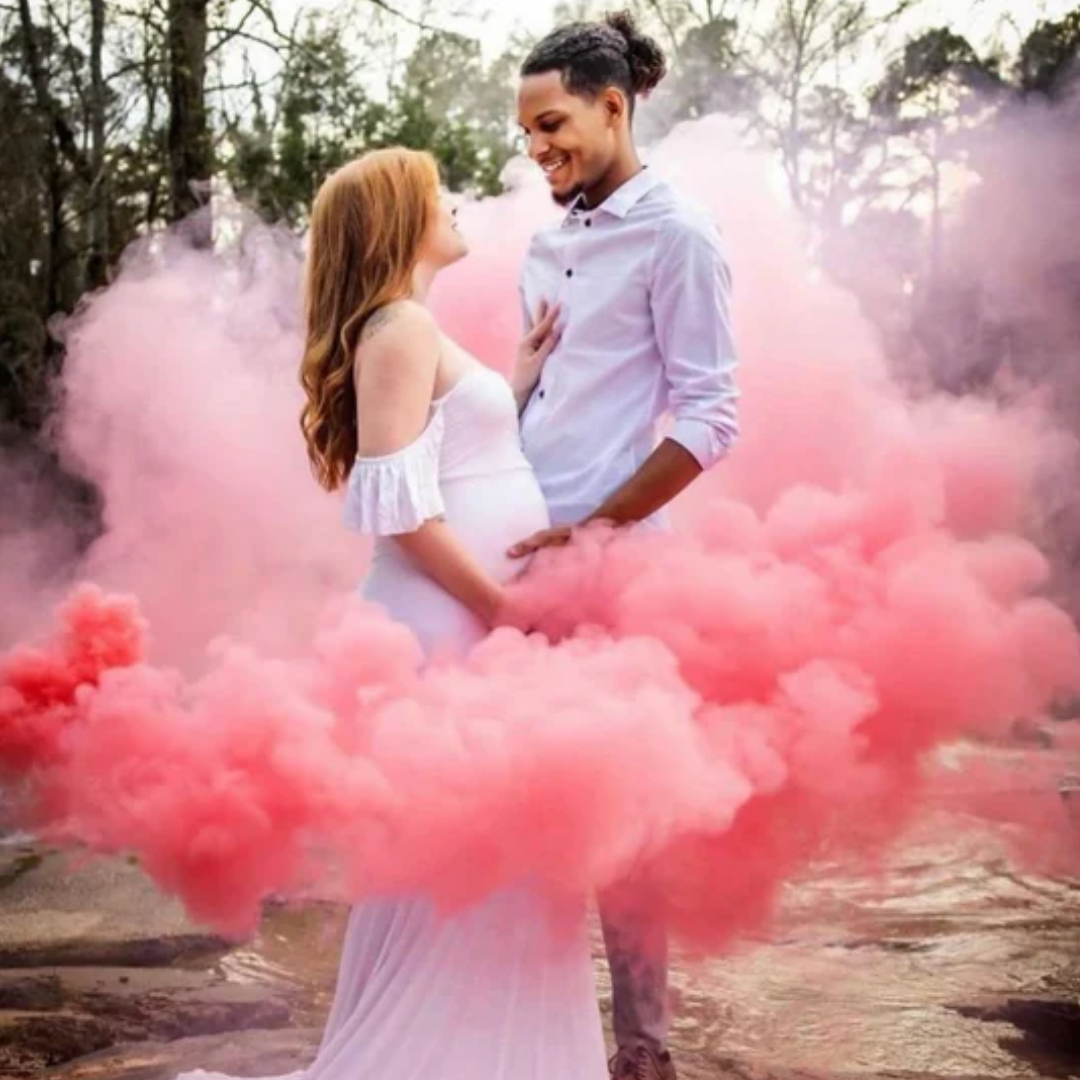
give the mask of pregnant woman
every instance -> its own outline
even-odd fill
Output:
[[[313,207],[307,283],[307,344],[301,373],[307,398],[302,424],[315,475],[328,490],[345,486],[345,523],[376,537],[363,593],[413,630],[428,653],[464,652],[485,635],[503,607],[503,587],[521,568],[504,554],[514,541],[548,526],[542,491],[520,449],[517,405],[528,396],[555,341],[555,310],[542,314],[520,348],[513,386],[441,333],[425,302],[437,272],[464,256],[467,248],[440,190],[436,165],[428,154],[393,148],[374,152],[343,167],[325,182]],[[547,903],[523,882],[453,915],[440,914],[429,897],[390,896],[356,906],[350,916],[330,1018],[316,1060],[295,1080],[600,1080],[607,1073],[582,901],[569,933],[564,919],[551,919]],[[221,1079],[200,1070],[180,1080]]]

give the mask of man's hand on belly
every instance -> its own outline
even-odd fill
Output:
[[[574,528],[581,528],[601,524],[616,528],[643,520],[663,507],[702,473],[702,467],[688,450],[670,439],[664,439],[637,471],[597,509]],[[507,553],[509,558],[523,558],[544,548],[565,546],[572,538],[573,527],[562,526],[543,530],[511,547]]]
[[[507,553],[508,557],[517,559],[529,556],[542,549],[552,547],[562,547],[569,543],[572,536],[572,529],[568,526],[560,526],[539,531],[528,538],[512,546]]]

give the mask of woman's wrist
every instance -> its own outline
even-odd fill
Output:
[[[505,604],[505,590],[500,586],[493,582],[490,587],[484,590],[474,609],[477,615],[489,626],[494,626]]]

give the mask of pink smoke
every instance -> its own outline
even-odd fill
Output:
[[[363,570],[364,547],[339,526],[335,503],[312,482],[299,429],[298,370],[302,253],[291,235],[261,226],[246,230],[241,246],[217,259],[190,249],[179,237],[162,237],[128,251],[120,279],[68,325],[61,442],[68,465],[97,483],[104,496],[105,530],[78,568],[77,577],[135,594],[153,630],[153,656],[194,670],[201,664],[207,643],[224,633],[278,652],[307,643],[327,593],[352,587]]]
[[[138,597],[138,608],[87,589],[72,596],[51,645],[14,650],[0,670],[0,763],[24,777],[37,825],[98,850],[135,849],[152,874],[203,918],[233,931],[249,926],[267,892],[317,888],[357,897],[420,887],[455,905],[525,875],[560,890],[611,886],[631,872],[646,876],[675,930],[699,948],[714,948],[767,913],[777,886],[827,842],[875,852],[914,811],[926,751],[968,732],[995,734],[1080,686],[1080,643],[1070,620],[1041,595],[1049,567],[1026,537],[1039,481],[1069,461],[1074,447],[1034,407],[937,398],[912,405],[890,383],[875,336],[850,297],[812,273],[796,218],[768,196],[766,159],[741,151],[721,124],[705,121],[677,130],[657,151],[655,163],[694,191],[723,221],[735,273],[746,439],[681,502],[676,539],[587,533],[570,549],[541,559],[518,589],[518,605],[551,639],[500,629],[464,664],[421,671],[414,639],[365,604],[334,597],[361,574],[363,553],[308,475],[297,427],[297,255],[287,244],[263,233],[253,259],[225,262],[182,250],[135,266],[85,313],[71,340],[65,443],[106,492],[108,528],[81,573]],[[446,328],[493,366],[506,368],[518,331],[516,268],[532,227],[553,213],[540,186],[528,183],[504,198],[473,205],[463,217],[475,254],[440,281],[436,309]]]

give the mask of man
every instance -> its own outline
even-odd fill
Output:
[[[651,90],[665,74],[664,52],[626,14],[558,28],[535,47],[522,66],[517,111],[532,157],[543,168],[554,199],[569,210],[564,222],[535,236],[522,271],[521,290],[527,325],[555,304],[560,310],[560,341],[522,398],[522,441],[548,502],[553,527],[519,543],[509,553],[518,558],[569,541],[573,527],[601,519],[619,526],[645,522],[663,528],[665,505],[724,456],[737,436],[735,358],[728,309],[729,275],[713,223],[640,163],[631,128],[636,97]],[[629,882],[613,897],[601,898],[602,921],[612,975],[617,1051],[610,1065],[615,1080],[674,1080],[675,1068],[667,1048],[667,940],[663,927],[642,915],[650,906]],[[667,436],[657,444],[657,423],[666,412],[673,418]],[[642,776],[627,781],[648,783],[648,762],[642,762]]]

